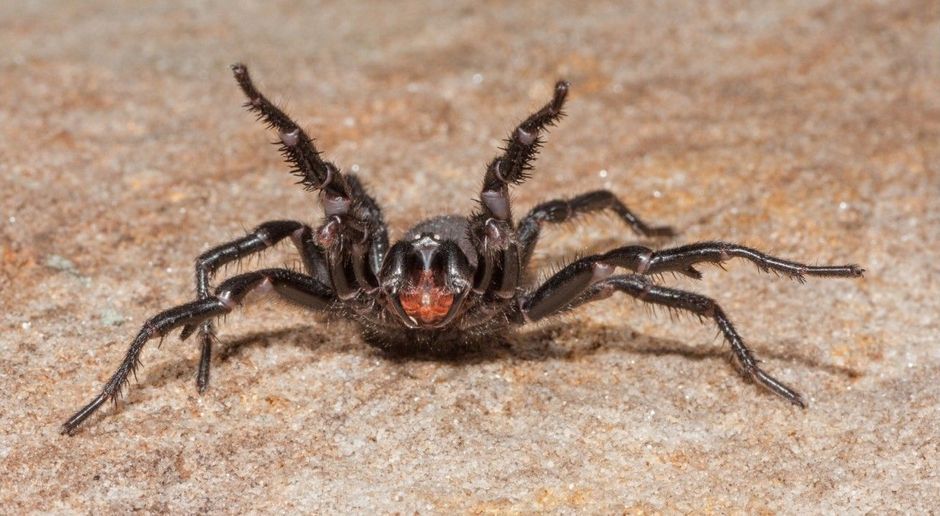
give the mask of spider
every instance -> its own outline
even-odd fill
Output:
[[[381,209],[358,178],[322,158],[311,137],[257,89],[243,64],[232,65],[233,76],[248,100],[245,107],[278,133],[281,152],[305,189],[318,192],[326,218],[315,228],[298,221],[278,220],[263,223],[243,237],[210,249],[197,258],[195,268],[196,299],[159,313],[147,320],[134,338],[122,362],[98,395],[63,424],[62,433],[70,434],[108,399],[115,399],[139,364],[140,351],[148,341],[180,328],[183,341],[196,333],[202,348],[196,381],[199,393],[207,390],[215,332],[213,321],[237,308],[250,293],[271,293],[309,310],[331,313],[357,322],[367,343],[392,352],[428,352],[463,348],[529,323],[537,322],[620,292],[639,300],[713,320],[731,348],[734,363],[746,377],[797,406],[806,406],[798,393],[764,371],[717,302],[700,294],[659,285],[650,279],[668,271],[700,280],[699,264],[717,264],[736,257],[751,261],[762,271],[773,271],[803,282],[805,276],[860,277],[864,270],[856,265],[814,266],[774,257],[755,249],[731,243],[710,241],[657,250],[632,244],[574,260],[538,286],[526,288],[526,270],[544,224],[559,224],[578,216],[608,210],[638,234],[648,238],[674,236],[672,227],[648,225],[607,189],[538,204],[517,222],[512,215],[509,187],[523,183],[529,177],[545,131],[561,119],[570,83],[557,81],[552,99],[513,130],[500,153],[486,168],[476,211],[469,216],[445,215],[420,222],[391,246]],[[293,243],[302,260],[303,272],[282,268],[271,268],[235,275],[211,289],[210,280],[219,267],[272,247],[286,238]]]

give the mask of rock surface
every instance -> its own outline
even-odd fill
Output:
[[[229,512],[260,511],[377,512],[923,512],[940,507],[940,259],[940,3],[930,0],[893,2],[639,3],[414,3],[197,2],[190,3],[8,2],[0,6],[0,386],[0,512]],[[506,347],[457,361],[391,360],[371,350],[350,326],[263,302],[227,319],[210,389],[200,397],[194,387],[197,349],[173,337],[144,351],[144,366],[124,401],[92,418],[74,438],[58,435],[60,422],[93,396],[117,365],[135,331],[150,314],[192,298],[192,257],[267,218],[319,219],[317,199],[294,186],[264,130],[246,112],[226,66],[238,59],[249,64],[264,90],[287,106],[337,164],[360,171],[398,234],[423,215],[471,211],[484,165],[514,123],[547,98],[556,77],[573,82],[567,117],[551,134],[532,180],[514,190],[517,214],[544,199],[607,186],[650,221],[674,224],[683,232],[674,244],[706,239],[741,241],[786,257],[821,263],[861,263],[868,271],[864,280],[810,280],[804,285],[759,273],[743,262],[707,270],[703,282],[664,277],[663,281],[716,296],[768,369],[806,394],[810,408],[800,411],[740,379],[710,324],[657,312],[617,296],[514,336]],[[575,254],[605,249],[636,239],[611,219],[595,218],[547,231],[536,262],[546,269]],[[267,253],[262,264],[295,263],[287,248]]]

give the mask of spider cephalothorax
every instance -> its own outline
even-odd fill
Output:
[[[525,273],[543,225],[563,222],[582,214],[606,210],[614,213],[635,232],[646,237],[673,236],[670,227],[649,227],[610,192],[601,190],[539,204],[517,222],[512,218],[508,187],[526,181],[546,129],[561,119],[569,83],[558,81],[551,101],[518,125],[508,138],[503,152],[488,164],[479,198],[479,210],[470,216],[446,215],[419,223],[391,247],[380,208],[358,180],[324,159],[305,132],[255,88],[244,65],[233,65],[234,76],[249,101],[244,105],[277,132],[283,154],[306,189],[319,191],[325,218],[316,230],[301,222],[281,220],[263,223],[248,235],[203,253],[196,262],[196,300],[162,312],[148,320],[133,341],[123,361],[98,396],[64,423],[63,431],[69,434],[106,401],[115,397],[135,369],[144,343],[180,328],[183,340],[197,333],[202,350],[196,382],[200,392],[207,388],[214,335],[213,320],[234,310],[251,292],[270,292],[311,310],[329,312],[358,322],[368,343],[393,351],[431,351],[467,347],[519,325],[537,321],[619,292],[645,302],[689,312],[713,320],[731,347],[735,361],[746,376],[796,405],[804,406],[800,395],[763,371],[716,301],[698,294],[657,285],[650,278],[668,271],[699,279],[698,263],[720,263],[735,257],[750,260],[764,271],[774,271],[802,281],[805,276],[861,277],[863,270],[856,265],[812,266],[777,258],[747,247],[723,242],[705,242],[658,250],[634,244],[574,261],[534,288],[526,288]],[[270,247],[289,237],[302,259],[303,272],[280,268],[260,270],[233,276],[211,290],[209,280],[219,267]]]

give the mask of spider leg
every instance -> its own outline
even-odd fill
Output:
[[[319,190],[330,189],[348,198],[345,182],[335,165],[322,159],[311,138],[287,115],[267,99],[255,86],[245,65],[239,63],[231,66],[235,78],[248,100],[245,107],[278,132],[282,144],[281,151],[287,161],[294,167],[292,172],[300,178],[300,183],[310,190]]]
[[[552,100],[527,118],[516,127],[507,140],[503,153],[492,160],[488,166],[484,179],[483,192],[498,192],[509,183],[520,184],[527,179],[538,151],[544,142],[541,133],[558,122],[564,115],[562,109],[568,93],[569,84],[562,80],[556,83]]]
[[[130,374],[134,372],[139,364],[139,356],[146,342],[156,337],[163,337],[175,329],[187,325],[193,326],[229,313],[253,291],[265,292],[272,290],[287,300],[308,308],[318,310],[325,309],[336,300],[332,293],[320,280],[286,269],[266,269],[235,276],[221,283],[213,296],[174,307],[148,319],[132,342],[121,364],[97,397],[77,412],[63,424],[62,433],[70,434],[105,402],[116,397],[127,381]]]
[[[360,245],[360,251],[357,264],[354,271],[360,284],[372,284],[373,280],[365,276],[370,272],[373,278],[377,278],[382,266],[382,261],[389,248],[388,230],[380,207],[374,198],[367,193],[365,187],[355,174],[347,174],[347,181],[353,201],[362,220],[367,227],[368,239],[364,246]],[[363,260],[368,261],[363,266]]]
[[[543,142],[541,133],[554,124],[563,116],[562,109],[570,86],[564,81],[557,81],[552,100],[523,121],[512,131],[501,154],[490,162],[485,173],[480,198],[480,210],[470,217],[468,231],[470,238],[480,258],[473,289],[479,292],[491,292],[497,297],[507,299],[514,295],[522,270],[518,245],[514,242],[511,209],[508,191],[510,184],[520,184],[527,179],[537,153]]]
[[[329,275],[335,294],[341,299],[351,299],[357,296],[363,288],[371,290],[379,287],[375,277],[388,246],[387,233],[377,203],[367,195],[359,180],[353,176],[342,174],[336,165],[322,159],[311,138],[286,114],[267,99],[255,86],[244,64],[236,64],[231,67],[235,78],[248,100],[245,107],[278,132],[281,152],[307,190],[318,190],[327,219],[316,233],[316,241],[326,252],[330,266]],[[346,273],[353,270],[353,278]]]
[[[307,273],[322,280],[327,279],[327,271],[322,251],[313,243],[311,227],[296,221],[280,220],[266,222],[258,226],[247,235],[239,239],[217,246],[202,254],[197,258],[195,268],[197,300],[209,299],[210,280],[215,271],[225,265],[270,248],[289,236],[292,240],[300,255]],[[201,346],[201,356],[197,376],[197,388],[199,392],[204,392],[208,386],[213,342],[215,334],[212,320],[197,324],[188,324],[183,327],[180,339],[185,340],[198,329]]]
[[[809,265],[772,256],[755,249],[736,244],[723,242],[702,242],[655,251],[642,246],[628,246],[619,248],[600,256],[598,261],[616,266],[625,267],[641,274],[656,274],[664,272],[678,272],[697,279],[702,276],[693,266],[699,263],[710,263],[718,265],[732,258],[743,258],[752,262],[763,272],[773,271],[803,282],[806,276],[829,277],[861,277],[865,270],[856,264],[840,265]]]
[[[579,195],[571,199],[561,199],[551,200],[536,206],[519,222],[515,237],[522,249],[523,264],[528,263],[539,237],[543,223],[562,223],[570,220],[579,215],[606,210],[612,211],[637,234],[647,237],[666,237],[675,236],[676,232],[670,226],[649,226],[634,213],[609,190],[598,190]]]
[[[644,246],[624,246],[602,254],[584,257],[569,264],[542,284],[538,289],[522,298],[522,310],[527,319],[534,321],[563,308],[593,284],[610,276],[618,267],[628,269],[642,275],[647,275],[665,272],[679,272],[695,278],[700,278],[700,274],[692,265],[702,262],[719,263],[732,257],[741,257],[751,260],[762,270],[779,272],[803,281],[804,275],[830,277],[861,277],[864,271],[858,265],[822,266],[811,266],[771,256],[740,245],[716,242],[707,242],[658,251],[654,251]]]
[[[749,349],[717,302],[707,297],[691,292],[659,286],[652,283],[649,278],[641,275],[633,274],[613,276],[599,281],[578,294],[570,295],[576,289],[565,289],[555,285],[554,296],[539,295],[545,285],[527,298],[523,299],[521,308],[526,320],[535,321],[588,302],[608,297],[617,291],[623,292],[641,301],[686,311],[713,320],[731,347],[735,361],[743,373],[768,390],[800,407],[806,407],[802,397],[795,391],[760,368],[753,352]],[[565,297],[565,303],[552,302],[559,296]]]

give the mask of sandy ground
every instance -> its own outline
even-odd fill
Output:
[[[0,511],[125,512],[453,512],[934,512],[940,505],[940,316],[940,2],[639,3],[501,3],[317,4],[286,2],[111,3],[107,2],[5,2],[0,9],[0,295]],[[209,391],[200,397],[193,386],[198,350],[173,338],[145,349],[143,370],[122,403],[101,411],[73,438],[58,435],[60,422],[97,392],[148,315],[192,298],[192,258],[268,218],[320,219],[316,198],[295,187],[264,129],[247,114],[226,66],[238,59],[247,62],[266,91],[283,102],[345,170],[358,169],[384,207],[396,236],[420,216],[471,210],[484,165],[513,124],[547,99],[556,77],[573,82],[568,118],[552,133],[532,180],[513,191],[519,212],[544,199],[607,186],[650,221],[673,224],[683,232],[672,244],[721,237],[815,263],[860,263],[869,270],[863,280],[811,280],[805,285],[763,274],[743,262],[708,270],[703,282],[666,278],[667,283],[715,295],[768,369],[801,390],[810,406],[800,411],[740,379],[713,327],[687,317],[674,319],[617,296],[515,335],[506,346],[458,361],[389,360],[364,344],[353,327],[263,301],[227,319]],[[547,269],[568,257],[637,240],[610,218],[547,230],[536,264]],[[294,264],[287,248],[268,253],[262,264]]]

